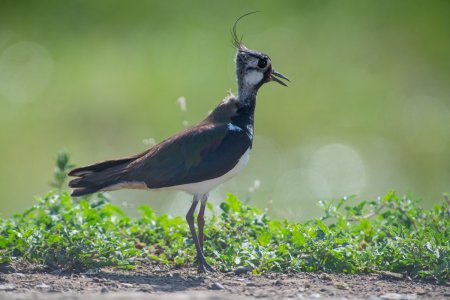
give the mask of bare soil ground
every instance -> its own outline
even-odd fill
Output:
[[[251,299],[255,298],[296,299],[382,299],[427,299],[432,298],[441,299],[450,298],[450,286],[416,281],[393,274],[347,275],[343,274],[305,273],[286,274],[272,273],[259,276],[252,276],[250,272],[237,275],[234,272],[199,274],[196,269],[169,269],[156,265],[145,265],[132,270],[124,270],[109,268],[94,270],[84,273],[69,273],[60,271],[44,272],[46,270],[35,266],[26,268],[0,267],[0,299],[167,299]]]

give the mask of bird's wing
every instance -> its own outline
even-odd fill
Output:
[[[127,169],[127,178],[131,181],[136,181],[145,182],[149,188],[161,188],[191,183],[199,182],[218,177],[225,174],[234,167],[242,156],[251,145],[252,141],[250,136],[241,128],[227,124],[210,124],[196,126],[186,130],[162,142],[154,147],[145,155],[137,159],[130,164]]]

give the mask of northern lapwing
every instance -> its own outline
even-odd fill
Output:
[[[186,217],[196,249],[198,266],[201,271],[213,271],[212,267],[206,262],[203,252],[204,230],[204,213],[209,191],[241,172],[249,160],[253,140],[254,114],[258,89],[264,84],[271,81],[288,86],[278,78],[289,79],[273,69],[270,58],[264,53],[248,49],[236,35],[236,24],[248,13],[235,20],[232,31],[233,44],[237,51],[235,60],[238,89],[238,96],[231,95],[227,97],[201,122],[170,137],[148,150],[134,156],[101,162],[72,170],[67,175],[77,177],[69,182],[69,186],[73,189],[72,196],[81,196],[100,191],[108,191],[126,188],[131,189],[146,189],[157,190],[162,189],[181,190],[193,195],[193,201]],[[197,216],[198,236],[195,229],[194,214],[199,201],[200,208]]]

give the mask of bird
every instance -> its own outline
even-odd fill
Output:
[[[74,178],[68,184],[72,191],[71,196],[77,197],[98,192],[122,189],[179,190],[186,192],[194,197],[186,216],[187,223],[196,249],[196,261],[199,271],[204,272],[215,271],[205,259],[203,250],[205,221],[204,214],[209,192],[219,185],[240,173],[249,161],[253,141],[255,109],[258,89],[264,84],[272,81],[287,86],[283,80],[290,81],[287,77],[273,69],[271,60],[267,54],[247,48],[238,37],[236,28],[239,21],[253,12],[241,16],[235,21],[231,32],[233,45],[236,51],[235,57],[237,84],[237,95],[229,94],[207,116],[204,120],[166,139],[149,149],[134,156],[104,161],[71,170],[68,175]],[[200,207],[197,216],[198,235],[196,231],[194,214],[199,203]]]

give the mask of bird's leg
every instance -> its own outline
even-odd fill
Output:
[[[194,217],[194,213],[200,197],[198,195],[194,195],[193,202],[187,214],[186,215],[186,219],[190,229],[192,237],[193,238],[196,249],[197,255],[197,260],[198,266],[200,271],[207,272],[210,267],[212,269],[207,263],[205,259],[201,248],[199,242],[195,228]]]
[[[204,223],[205,225],[204,217],[204,213],[207,200],[207,195],[204,195],[201,200],[201,204],[197,218],[198,230],[198,237],[201,250],[202,248],[202,253],[204,249],[203,245],[204,237]]]
[[[204,194],[201,199],[201,204],[197,218],[198,230],[198,236],[200,248],[203,254],[204,248],[203,249],[204,236],[204,223],[205,225],[204,217],[204,213],[208,196],[208,194]],[[205,267],[210,271],[216,271],[208,264],[205,260]]]

